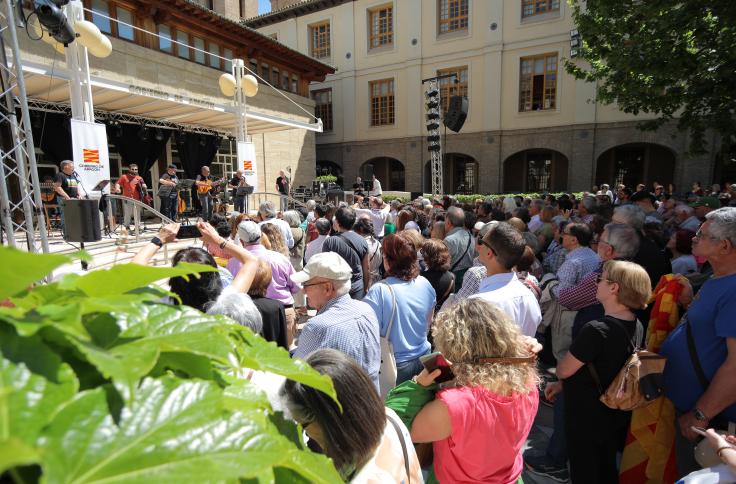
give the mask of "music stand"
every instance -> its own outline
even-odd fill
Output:
[[[103,180],[93,187],[91,191],[98,191],[102,192],[110,182],[109,178],[108,180]]]
[[[192,197],[191,190],[195,183],[195,179],[184,179],[180,180],[174,188],[179,192],[184,191],[189,191],[188,195],[190,203],[186,210],[180,214],[189,225],[189,213],[193,208],[193,201]]]
[[[248,196],[254,192],[254,186],[245,186],[243,187],[238,187],[236,190],[236,197],[244,197],[244,213],[247,214],[249,209]]]

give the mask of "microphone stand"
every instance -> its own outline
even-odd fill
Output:
[[[85,196],[84,197],[85,199],[89,199],[89,192],[83,184],[78,174],[75,169],[72,175],[84,192]],[[87,271],[88,269],[88,263],[84,259],[80,259],[82,270]],[[84,250],[84,243],[80,241],[80,250]]]

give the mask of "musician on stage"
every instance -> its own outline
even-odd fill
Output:
[[[229,186],[232,190],[232,196],[234,200],[234,206],[236,211],[240,213],[246,213],[247,210],[246,205],[246,200],[247,196],[238,196],[237,193],[238,188],[248,187],[250,186],[247,182],[244,175],[242,169],[238,169],[234,174],[232,178],[229,182]]]
[[[205,221],[209,221],[212,215],[213,209],[213,200],[210,193],[213,185],[212,178],[210,175],[210,171],[208,166],[202,166],[200,175],[197,176],[195,183],[197,190],[197,194],[201,207],[201,218]]]
[[[130,164],[128,167],[128,173],[122,176],[118,179],[117,184],[122,191],[122,195],[139,201],[143,201],[147,188],[144,180],[138,173],[138,168],[137,164]],[[136,223],[140,222],[140,208],[131,202],[123,201],[123,223],[130,232],[130,222],[131,216]],[[140,227],[138,223],[135,227],[136,232],[140,232]]]
[[[285,212],[288,208],[288,203],[289,187],[289,180],[282,169],[279,172],[279,176],[276,180],[276,187],[280,195],[280,208],[281,212]]]
[[[53,185],[55,191],[57,195],[56,200],[59,207],[62,232],[63,233],[65,228],[64,219],[64,202],[67,200],[81,198],[82,188],[80,185],[77,175],[74,169],[74,163],[70,160],[65,160],[60,163],[61,171],[56,174]]]
[[[167,166],[167,171],[163,174],[159,180],[159,184],[163,187],[171,187],[170,191],[167,189],[163,190],[159,189],[159,195],[161,202],[161,213],[173,221],[176,221],[177,217],[178,195],[178,191],[174,188],[179,182],[176,172],[176,166],[172,164]]]

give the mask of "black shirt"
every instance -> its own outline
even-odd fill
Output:
[[[600,391],[586,365],[593,364],[600,378],[601,390],[605,392],[632,353],[632,342],[636,329],[637,320],[628,321],[610,317],[592,321],[585,324],[573,341],[569,351],[577,359],[586,364],[564,381],[565,414],[567,423],[571,419],[581,431],[614,432],[627,425],[629,413],[609,408],[599,400]],[[618,321],[619,325],[610,320]]]
[[[421,273],[430,283],[436,292],[436,298],[437,302],[436,306],[436,310],[438,310],[453,290],[449,288],[454,287],[455,278],[453,273],[446,271],[427,270]]]
[[[258,309],[261,315],[263,324],[262,335],[267,341],[272,341],[284,349],[288,350],[287,333],[285,312],[283,304],[275,300],[269,298],[257,296],[251,296],[252,301]]]
[[[78,188],[79,183],[74,175],[68,175],[63,172],[58,172],[55,177],[55,183],[59,183],[62,189],[69,197],[73,198],[77,198],[79,193]]]
[[[279,176],[276,181],[276,183],[278,187],[279,193],[286,195],[288,194],[289,188],[288,178]]]
[[[236,188],[232,188],[232,197],[235,197],[236,195],[237,188],[241,182],[242,178],[240,178],[234,175],[230,181],[229,184],[231,187],[235,187]]]
[[[369,251],[367,244],[363,237],[352,231],[348,231],[327,238],[324,242],[322,252],[336,252],[349,264],[352,270],[351,287],[350,294],[353,299],[362,299],[364,293],[362,265],[362,260]]]
[[[640,248],[633,261],[643,267],[650,277],[652,288],[656,287],[661,277],[672,272],[671,267],[671,263],[664,253],[655,242],[648,238],[640,235],[639,238],[640,244]]]
[[[175,173],[173,176],[168,173],[164,173],[161,177],[161,179],[168,180],[178,184],[179,180]],[[171,187],[172,189],[168,196],[168,198],[177,198],[177,192],[174,188],[176,187],[172,186]],[[162,185],[162,187],[165,186],[171,186],[169,185]]]

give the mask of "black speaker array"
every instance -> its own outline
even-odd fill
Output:
[[[455,132],[459,132],[464,124],[467,117],[468,107],[468,99],[462,96],[452,96],[449,102],[448,109],[443,120],[444,125],[449,129]]]
[[[99,201],[94,199],[72,199],[64,202],[64,240],[70,242],[92,242],[102,240],[100,222]]]

